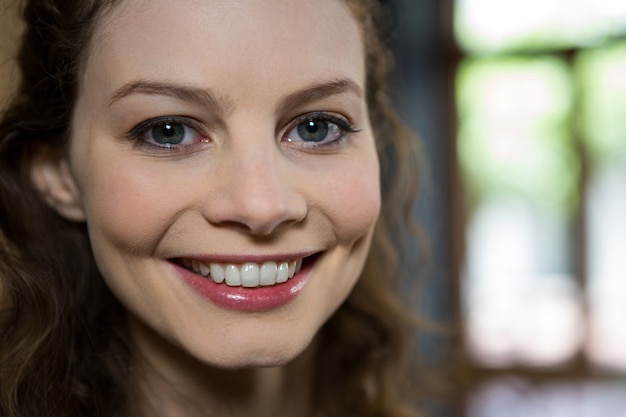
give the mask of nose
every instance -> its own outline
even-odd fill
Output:
[[[283,157],[273,141],[269,146],[248,146],[243,148],[233,148],[221,159],[216,180],[218,186],[214,188],[205,205],[205,215],[212,224],[241,228],[254,235],[269,235],[282,225],[296,223],[305,219],[308,210],[306,200],[299,190],[296,183],[297,179],[293,175],[291,163]]]

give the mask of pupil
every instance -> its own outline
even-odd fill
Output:
[[[164,135],[168,137],[172,137],[175,133],[175,130],[172,125],[168,124],[167,123],[164,127],[163,132]]]
[[[310,120],[303,123],[298,126],[298,132],[300,136],[304,141],[315,142],[319,142],[325,139],[327,135],[329,130],[328,123],[323,121],[318,121]]]
[[[315,122],[311,121],[309,121],[307,125],[307,130],[311,133],[315,133],[318,129],[318,128]]]

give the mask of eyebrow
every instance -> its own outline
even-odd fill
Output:
[[[231,111],[234,107],[234,103],[210,90],[171,83],[138,80],[126,84],[113,93],[109,102],[109,106],[123,98],[134,94],[159,95],[171,97],[183,101],[189,101],[209,108],[220,113]],[[353,94],[360,98],[363,97],[363,90],[356,82],[348,78],[340,78],[325,82],[317,83],[290,94],[281,101],[277,113],[282,113],[303,104],[315,102],[334,95],[349,93]]]
[[[348,78],[340,78],[327,82],[317,83],[288,95],[281,103],[278,110],[279,114],[283,113],[300,105],[321,100],[331,96],[347,93],[353,94],[360,98],[363,98],[363,90],[356,82]]]
[[[109,106],[123,98],[135,94],[154,95],[158,95],[171,97],[181,101],[190,102],[209,108],[214,111],[221,113],[231,111],[234,107],[234,103],[207,89],[193,87],[172,83],[145,81],[147,80],[138,80],[126,84],[114,92],[110,99]]]

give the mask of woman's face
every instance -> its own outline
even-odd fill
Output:
[[[73,121],[69,165],[90,233],[95,259],[107,284],[129,311],[132,332],[141,349],[157,349],[159,344],[173,344],[209,364],[228,367],[274,365],[287,362],[303,351],[322,325],[348,295],[361,273],[380,206],[378,161],[364,96],[365,70],[359,28],[343,0],[178,0],[127,0],[106,15],[100,23],[85,62]]]

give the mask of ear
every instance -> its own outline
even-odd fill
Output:
[[[82,204],[79,191],[66,159],[58,156],[48,149],[43,149],[34,156],[31,167],[31,179],[35,187],[39,192],[47,204],[68,220],[79,222],[85,221],[86,218]]]

